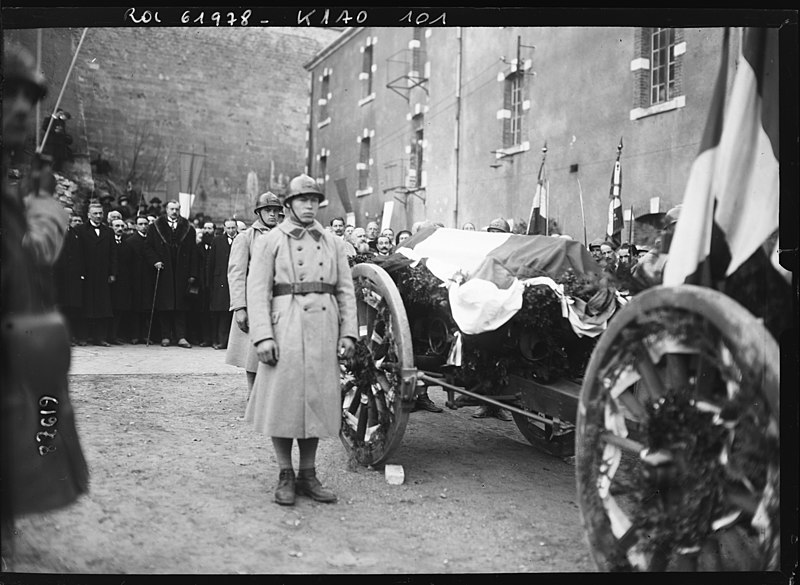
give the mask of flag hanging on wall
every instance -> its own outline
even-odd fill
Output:
[[[546,177],[545,166],[545,162],[547,147],[546,142],[542,150],[543,155],[538,175],[536,190],[534,196],[526,234],[542,234],[547,235],[548,229],[547,230],[548,214],[549,182]]]
[[[621,151],[623,147],[622,137],[617,148],[618,152],[612,175],[609,198],[608,219],[607,229],[606,233],[608,241],[612,243],[615,249],[620,246],[622,239],[622,232],[624,224],[620,194],[621,194],[622,177],[620,159]]]
[[[690,283],[711,286],[731,275],[767,241],[779,227],[779,170],[778,29],[757,28],[743,30],[741,58],[727,99],[727,82],[729,29],[724,34],[720,68],[699,153],[692,165],[684,196],[681,214],[676,226],[664,275],[664,285]]]

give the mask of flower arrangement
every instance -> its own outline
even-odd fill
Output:
[[[455,373],[456,379],[468,385],[484,382],[486,387],[498,391],[507,384],[510,373],[545,382],[561,377],[580,378],[596,341],[588,338],[578,339],[561,313],[561,301],[550,287],[542,285],[524,287],[522,309],[501,330],[474,336],[464,336],[462,363]],[[421,261],[415,267],[407,266],[391,272],[412,321],[415,313],[427,319],[433,314],[445,318],[453,335],[458,329],[451,316],[447,289],[438,278],[431,273]],[[606,287],[601,278],[593,274],[577,275],[570,269],[554,280],[563,286],[567,295],[588,302]],[[543,354],[534,360],[525,360],[521,354],[517,341],[522,332],[538,341]],[[425,348],[415,346],[415,354],[425,355]]]

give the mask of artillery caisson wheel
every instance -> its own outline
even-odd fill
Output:
[[[574,455],[575,434],[572,425],[555,421],[551,424],[538,421],[515,412],[510,412],[519,430],[531,445],[544,452],[555,457],[566,458]],[[546,413],[536,413],[546,417]]]
[[[413,360],[413,352],[410,329],[404,306],[396,286],[387,272],[376,264],[362,263],[353,267],[353,277],[357,302],[357,313],[359,337],[354,358],[341,365],[342,419],[340,437],[345,447],[359,464],[376,466],[385,463],[402,439],[413,403],[416,379]]]
[[[576,476],[581,515],[595,562],[601,570],[698,571],[779,570],[779,348],[762,324],[735,301],[712,289],[683,285],[676,287],[657,287],[641,293],[613,318],[593,352],[582,386],[576,426]]]

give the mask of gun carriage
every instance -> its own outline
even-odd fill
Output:
[[[380,264],[364,261],[353,266],[360,336],[354,359],[342,364],[342,444],[361,465],[378,467],[386,463],[401,441],[417,395],[428,386],[443,387],[453,408],[455,394],[509,410],[522,435],[535,447],[560,458],[575,455],[577,490],[582,518],[592,553],[600,570],[716,570],[777,568],[779,523],[779,352],[776,342],[758,319],[730,298],[715,290],[689,285],[651,288],[628,299],[614,290],[586,249],[575,241],[544,236],[527,236],[424,228]]]

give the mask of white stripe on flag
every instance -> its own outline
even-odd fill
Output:
[[[718,149],[714,147],[700,153],[691,167],[680,215],[680,219],[677,223],[670,248],[670,260],[666,264],[663,274],[663,285],[676,286],[684,283],[689,275],[694,273],[698,266],[698,260],[707,257],[710,247],[714,198],[712,194],[713,170]]]
[[[460,271],[467,274],[474,272],[490,252],[503,244],[510,238],[512,234],[485,232],[475,232],[446,228],[439,228],[428,237],[415,245],[413,249],[403,247],[397,251],[415,262],[428,257],[426,264],[429,271],[441,280],[446,281],[452,278],[456,272]]]
[[[608,212],[607,235],[610,237],[622,230],[622,225],[619,224],[619,216],[621,216],[621,202],[620,198],[615,196],[609,202]]]
[[[733,84],[718,152],[714,193],[718,200],[715,219],[726,235],[731,257],[726,276],[731,274],[756,251],[778,226],[779,216],[779,165],[774,155],[770,141],[762,125],[761,114],[762,98],[758,95],[757,80],[752,65],[742,58]]]
[[[731,258],[726,270],[726,276],[730,275],[761,246],[778,227],[779,213],[779,164],[773,153],[772,145],[762,123],[762,97],[758,95],[758,79],[752,64],[745,58],[740,58],[734,79],[718,142],[699,154],[692,167],[684,196],[683,207],[672,242],[669,261],[665,267],[663,284],[671,286],[682,284],[709,255],[713,220],[724,234]],[[724,103],[724,94],[717,95],[716,90],[708,123],[714,123]],[[727,45],[724,46],[721,76],[727,66]],[[714,212],[715,198],[718,206]],[[764,57],[758,50],[759,59]]]

